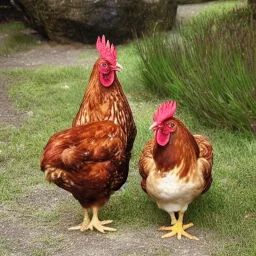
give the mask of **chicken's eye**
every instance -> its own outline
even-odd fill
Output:
[[[176,125],[174,123],[170,123],[169,126],[171,128],[172,128]]]
[[[104,68],[106,68],[108,66],[107,63],[103,63],[100,65]]]

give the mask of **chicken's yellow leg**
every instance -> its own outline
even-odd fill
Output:
[[[177,223],[177,220],[174,212],[173,212],[169,213],[169,214],[171,218],[171,225],[173,225]],[[166,230],[170,230],[170,229],[169,225],[168,227],[164,226],[161,227],[157,230],[161,231]]]
[[[116,229],[109,227],[103,226],[105,225],[113,222],[112,220],[100,221],[98,218],[98,207],[94,207],[92,208],[93,210],[93,215],[92,219],[87,228],[88,229],[93,230],[93,228],[94,228],[103,233],[105,233],[105,231],[116,231]]]
[[[180,211],[179,213],[179,217],[177,222],[172,226],[168,227],[162,227],[158,230],[161,231],[167,231],[165,230],[172,231],[162,236],[162,238],[166,238],[174,236],[177,234],[177,238],[180,240],[182,235],[190,239],[196,240],[200,240],[196,237],[191,235],[184,231],[188,228],[194,225],[192,224],[194,223],[190,223],[186,225],[183,225],[183,222],[184,212]],[[173,218],[171,214],[172,223],[173,222]]]
[[[171,214],[170,212],[171,221],[171,225],[173,225],[177,223],[177,220],[173,211]]]
[[[84,217],[83,222],[79,225],[69,228],[69,230],[79,230],[83,231],[86,230],[90,222],[90,219],[88,214],[88,210],[85,208],[83,208],[84,212]]]

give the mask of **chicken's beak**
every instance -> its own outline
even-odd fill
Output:
[[[117,62],[115,66],[111,66],[112,70],[117,71],[119,71],[123,70],[123,67]]]
[[[149,130],[155,131],[156,130],[158,125],[157,124],[155,121],[149,128]]]

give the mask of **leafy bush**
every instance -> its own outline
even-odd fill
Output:
[[[246,8],[239,8],[226,13],[221,14],[204,15],[192,21],[184,27],[179,29],[180,36],[175,35],[171,36],[164,34],[157,34],[140,42],[139,45],[139,52],[142,60],[141,69],[144,85],[151,91],[157,95],[175,99],[184,106],[188,107],[191,112],[202,121],[213,126],[222,126],[232,129],[243,131],[251,131],[256,134],[256,26],[250,19],[250,10]]]

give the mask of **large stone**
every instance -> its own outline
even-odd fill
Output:
[[[120,43],[132,37],[135,31],[139,35],[146,31],[149,26],[155,26],[157,23],[165,29],[170,29],[173,24],[177,9],[177,4],[176,0],[15,0],[16,5],[22,10],[28,24],[33,28],[37,30],[43,35],[50,39],[63,43],[73,41],[77,41],[87,43],[95,43],[97,36],[103,34],[114,43]]]

